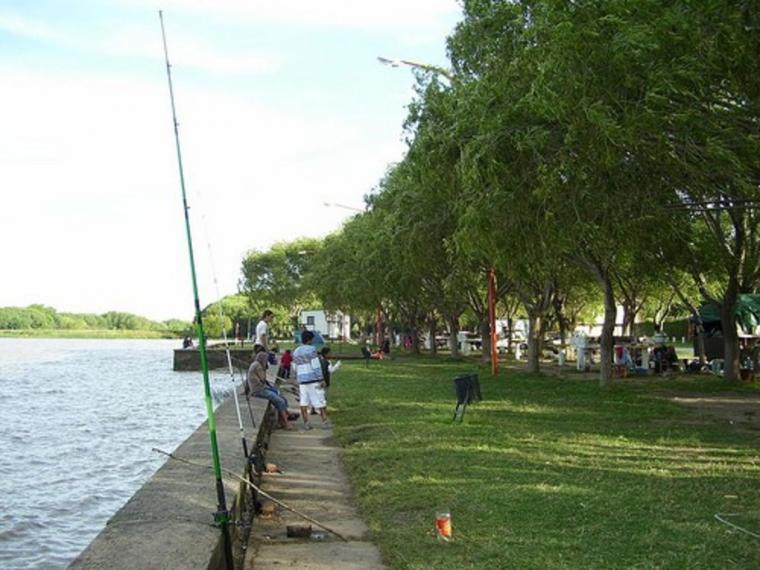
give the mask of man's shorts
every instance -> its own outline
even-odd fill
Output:
[[[325,393],[323,388],[320,386],[320,382],[312,382],[314,383],[302,384],[299,386],[300,396],[300,406],[305,407],[312,405],[315,408],[322,408],[326,407]]]

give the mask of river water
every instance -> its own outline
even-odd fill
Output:
[[[172,451],[206,419],[202,379],[200,372],[172,372],[172,351],[180,341],[152,340],[0,339],[0,569],[64,568],[92,541],[110,517],[136,492],[167,459],[150,450],[154,447]],[[212,392],[217,400],[231,393],[232,385],[228,372],[211,371]]]

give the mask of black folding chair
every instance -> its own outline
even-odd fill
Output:
[[[457,400],[457,402],[452,421],[456,421],[458,416],[461,424],[468,404],[483,400],[479,383],[479,378],[477,374],[460,375],[454,379],[454,384]]]

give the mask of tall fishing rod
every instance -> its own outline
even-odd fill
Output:
[[[162,36],[171,106],[183,207],[194,298],[195,315],[199,340],[199,347],[204,386],[205,401],[208,420],[208,428],[210,439],[217,497],[217,511],[214,515],[215,520],[220,526],[223,538],[223,543],[225,558],[225,565],[228,570],[234,570],[231,539],[229,527],[229,513],[227,509],[216,434],[216,423],[211,396],[206,349],[206,341],[199,299],[188,207],[181,153],[171,72],[162,10],[159,12]]]
[[[235,383],[236,379],[232,363],[229,341],[224,323],[224,311],[220,293],[213,253],[211,243],[210,233],[206,224],[205,214],[201,213],[201,221],[206,241],[216,297],[221,300],[217,303],[219,319],[222,326],[222,331],[223,339],[230,378],[233,385],[233,393],[243,453],[247,460],[249,457],[249,453],[245,430],[243,424],[238,394]],[[250,401],[247,397],[253,430],[256,430],[256,423],[250,405]],[[245,387],[246,383],[246,378],[244,374],[241,378],[241,382]],[[206,210],[202,206],[201,211]],[[197,197],[201,197],[200,192]],[[248,396],[247,389],[246,390],[246,396]]]
[[[248,459],[249,455],[245,431],[243,425],[238,396],[235,376],[226,329],[224,325],[224,315],[213,258],[211,250],[210,242],[207,242],[212,270],[214,284],[218,301],[218,311],[222,330],[228,368],[230,379],[233,385],[233,393],[239,429],[244,456]],[[254,430],[256,425],[251,414]],[[246,379],[244,377],[243,382],[245,386]]]

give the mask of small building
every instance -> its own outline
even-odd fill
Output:
[[[348,340],[350,337],[351,325],[350,316],[339,311],[329,312],[321,310],[305,310],[301,312],[299,323],[301,326],[305,326],[307,330],[320,332],[325,339],[335,340]]]

